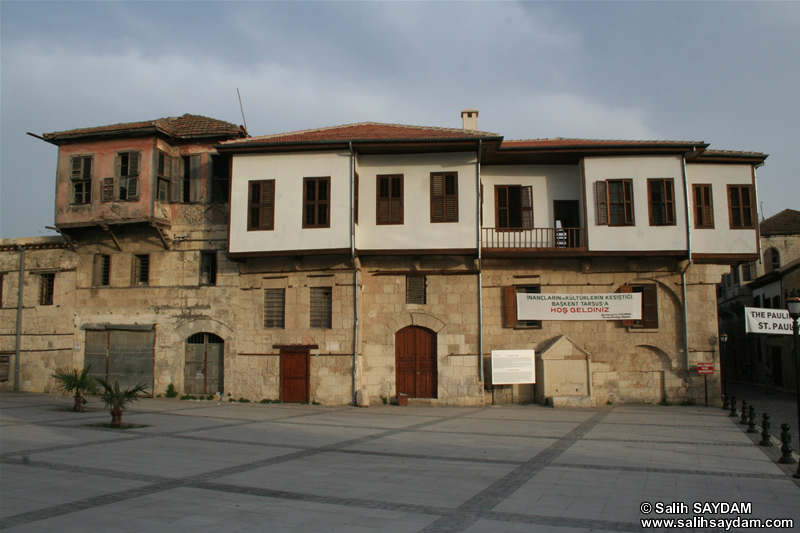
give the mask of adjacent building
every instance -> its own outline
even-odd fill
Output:
[[[512,140],[477,129],[477,110],[464,110],[461,128],[424,127],[371,122],[255,137],[230,124],[191,116],[155,121],[143,135],[132,124],[44,135],[60,147],[56,225],[63,236],[53,286],[75,285],[60,295],[60,350],[20,351],[21,387],[34,391],[52,388],[48,372],[55,364],[91,365],[113,378],[147,382],[156,395],[172,384],[183,393],[222,393],[237,398],[345,404],[364,399],[454,405],[539,402],[555,405],[595,405],[620,402],[701,401],[705,393],[696,363],[714,362],[718,371],[708,380],[712,401],[720,395],[715,286],[731,266],[759,259],[755,169],[764,163],[766,154],[712,150],[703,142],[556,139]],[[502,351],[534,350],[536,383],[492,383]],[[13,277],[26,244],[5,242],[0,267],[5,274],[3,333],[14,331]],[[594,313],[580,307],[617,298],[636,301],[636,316]],[[522,307],[526,299],[565,300],[563,313],[535,317]],[[189,139],[160,131],[156,125],[202,121],[209,131]],[[28,320],[42,305],[22,310],[22,338],[41,325]],[[130,182],[132,163],[141,179]],[[103,130],[117,131],[112,145]],[[1,350],[11,353],[8,333]],[[42,275],[22,268],[31,280]]]

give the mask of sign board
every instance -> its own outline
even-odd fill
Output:
[[[642,293],[586,294],[571,295],[567,294],[543,294],[517,293],[517,320],[636,320],[641,319],[642,307]]]
[[[698,375],[709,375],[714,373],[714,362],[706,362],[704,363],[697,363],[697,371]]]
[[[746,333],[776,334],[792,334],[792,321],[788,311],[789,310],[757,308],[745,307]]]
[[[535,355],[534,350],[493,350],[491,359],[492,367],[492,385],[518,384],[526,384],[535,383]]]

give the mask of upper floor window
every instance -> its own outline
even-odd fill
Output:
[[[140,156],[139,152],[122,152],[117,154],[118,184],[118,199],[122,201],[127,200],[134,200],[138,198],[139,192],[139,160]]]
[[[765,274],[780,269],[780,252],[776,248],[772,247],[764,251],[764,270]]]
[[[753,195],[753,187],[750,185],[728,185],[729,214],[730,226],[731,229],[750,229],[754,228]]]
[[[634,212],[633,183],[631,179],[615,179],[595,182],[595,192],[597,225],[622,226],[634,226]]]
[[[75,204],[87,204],[91,203],[91,189],[92,167],[92,156],[75,156],[71,158],[71,176],[73,196],[72,201]]]
[[[43,306],[54,304],[54,289],[55,273],[44,273],[40,275],[41,280],[39,304]]]
[[[377,225],[404,224],[404,192],[403,175],[379,175],[377,178],[377,220]]]
[[[159,150],[157,154],[157,197],[158,201],[166,203],[170,201],[170,196],[173,162],[173,158],[163,151]]]
[[[497,185],[495,188],[495,202],[496,228],[501,229],[528,229],[533,227],[532,186],[506,185]]]
[[[669,225],[676,225],[674,198],[674,180],[671,178],[660,178],[658,179],[648,179],[649,220],[650,226]]]
[[[712,188],[711,184],[693,184],[693,190],[694,212],[694,227],[697,229],[714,229],[714,224],[713,202],[712,193]]]
[[[228,202],[229,196],[229,166],[227,158],[219,155],[211,155],[211,202],[216,203],[224,203]]]
[[[455,172],[441,172],[437,173],[431,173],[431,222],[458,222],[458,174]]]
[[[274,230],[274,213],[275,179],[271,180],[263,180],[249,181],[248,212],[248,231],[263,230]]]
[[[538,320],[526,320],[518,319],[517,298],[517,294],[540,294],[540,285],[528,285],[526,286],[508,286],[504,287],[503,298],[503,327],[510,328],[517,328],[540,329],[542,326],[542,321]]]
[[[183,203],[200,203],[202,199],[201,166],[201,154],[192,155],[182,156],[183,168],[182,193],[179,200]]]
[[[317,177],[313,178],[304,178],[303,228],[325,228],[330,227],[329,213],[330,207],[330,177]]]

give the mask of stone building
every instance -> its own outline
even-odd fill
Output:
[[[730,266],[759,258],[754,170],[765,162],[765,154],[711,150],[702,142],[547,139],[515,141],[477,129],[477,110],[464,110],[461,129],[365,123],[255,137],[230,124],[193,116],[43,135],[59,147],[56,225],[63,237],[41,251],[55,277],[54,307],[23,305],[19,388],[49,391],[53,366],[92,364],[92,371],[128,382],[143,381],[158,395],[172,383],[180,392],[196,394],[219,392],[238,398],[346,404],[361,400],[460,405],[539,402],[555,405],[596,405],[614,402],[703,401],[703,379],[696,374],[697,362],[718,362],[715,286]],[[13,362],[16,302],[13,281],[25,243],[4,241],[0,261],[4,282],[1,349]],[[536,378],[492,382],[509,351],[535,370]],[[45,311],[59,317],[60,345],[34,347],[33,338],[48,320],[33,320]],[[719,373],[709,379],[710,398],[719,397]],[[26,280],[42,276],[24,266]],[[633,307],[619,314],[617,300]],[[528,374],[505,369],[516,378]]]

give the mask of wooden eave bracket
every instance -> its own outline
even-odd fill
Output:
[[[72,251],[77,253],[77,248],[74,241],[64,232],[60,228],[56,227],[46,226],[46,228],[57,232],[66,242],[69,247]]]
[[[163,231],[160,227],[156,225],[151,223],[151,225],[156,231],[165,249],[166,250],[170,250],[169,242],[167,240],[166,236],[165,236]]]
[[[105,225],[100,225],[101,229],[108,233],[112,239],[119,251],[122,252],[123,250],[118,240],[109,226]]]

